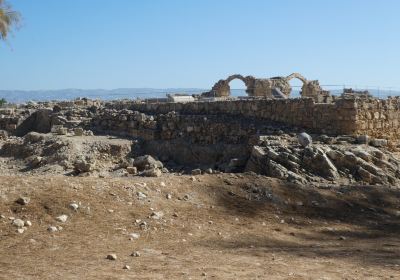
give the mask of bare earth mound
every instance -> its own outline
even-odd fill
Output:
[[[0,194],[0,279],[398,279],[400,274],[400,210],[399,205],[400,193],[398,188],[344,186],[321,188],[296,185],[254,174],[219,174],[195,176],[180,176],[168,174],[158,178],[131,177],[127,178],[110,178],[47,176],[26,177],[14,176],[2,176]],[[18,227],[16,219],[20,219],[26,224]],[[61,215],[66,215],[66,221],[62,222]],[[22,196],[29,199],[15,201]]]

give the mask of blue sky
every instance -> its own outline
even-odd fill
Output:
[[[23,16],[23,26],[11,36],[6,44],[0,44],[0,89],[40,89],[150,87],[156,88],[177,87],[209,88],[219,79],[235,73],[260,77],[269,77],[299,72],[310,79],[319,79],[322,84],[344,84],[400,87],[399,71],[400,63],[400,0],[337,0],[333,1],[323,0],[270,0],[112,0],[8,0]]]

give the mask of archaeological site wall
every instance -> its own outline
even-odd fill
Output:
[[[302,128],[318,133],[333,134],[354,134],[357,129],[355,121],[357,118],[356,104],[354,100],[338,100],[334,103],[316,103],[311,99],[301,98],[303,99],[288,99],[280,100],[274,99],[225,101],[207,102],[175,103],[155,103],[151,104],[139,103],[135,103],[125,104],[125,108],[133,111],[137,111],[148,114],[166,114],[170,112],[176,112],[182,115],[200,115],[215,116],[221,120],[227,117],[238,117],[258,120],[261,121],[269,121]],[[117,108],[122,109],[120,103]]]
[[[399,96],[394,98],[382,99],[360,99],[355,101],[357,111],[355,123],[355,131],[359,134],[365,134],[372,137],[396,140],[400,140],[400,100]]]
[[[94,129],[104,130],[115,130],[119,134],[146,139],[169,139],[179,138],[193,129],[191,134],[197,143],[214,143],[224,137],[224,141],[241,142],[246,139],[240,138],[255,133],[266,124],[276,123],[299,128],[311,133],[334,135],[368,135],[372,137],[400,140],[400,98],[377,99],[373,98],[339,98],[330,103],[316,103],[312,98],[300,98],[296,99],[260,99],[178,103],[149,103],[134,101],[108,102],[100,106],[101,110],[96,112],[91,110],[91,106],[68,109],[67,115],[71,114],[71,122],[78,123],[83,115],[88,122],[92,117]],[[0,130],[5,130],[11,133],[35,110],[31,109],[1,109],[0,114]],[[231,141],[232,135],[241,140]],[[198,133],[194,138],[194,132]],[[200,137],[208,137],[206,140]]]
[[[227,124],[229,117],[245,118],[278,123],[298,127],[310,132],[334,135],[364,135],[395,140],[400,140],[400,98],[377,99],[373,98],[369,99],[360,98],[338,99],[331,103],[315,103],[313,99],[301,98],[299,99],[270,99],[203,102],[179,103],[125,103],[122,107],[131,110],[149,114],[166,114],[170,112],[176,112],[184,116],[194,115],[205,116],[215,116],[215,119]],[[122,109],[120,104],[116,108]]]

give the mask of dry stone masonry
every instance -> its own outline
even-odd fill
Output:
[[[220,80],[212,87],[211,91],[204,93],[203,96],[212,97],[226,97],[230,95],[230,88],[229,83],[236,79],[243,81],[246,87],[246,93],[251,97],[276,98],[289,98],[292,89],[289,83],[292,79],[299,79],[302,83],[301,96],[307,98],[311,98],[318,102],[325,102],[331,98],[329,92],[322,89],[317,80],[308,80],[298,73],[294,73],[286,77],[275,77],[267,79],[256,78],[252,76],[244,76],[237,74],[229,76],[226,80]]]

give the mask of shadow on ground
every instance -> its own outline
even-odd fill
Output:
[[[217,204],[233,215],[250,218],[273,216],[277,213],[285,220],[285,225],[277,225],[277,232],[283,227],[282,234],[293,229],[296,233],[291,232],[291,238],[275,239],[271,236],[246,236],[240,239],[233,238],[229,240],[211,239],[206,240],[198,245],[214,248],[241,250],[253,253],[278,251],[294,255],[308,257],[347,258],[370,264],[381,265],[400,265],[400,214],[399,210],[400,200],[400,190],[382,186],[341,186],[322,188],[307,186],[301,186],[275,180],[268,181],[264,179],[257,178],[253,180],[237,184],[227,184],[221,187],[221,191],[217,192]],[[248,248],[252,245],[254,249]]]

